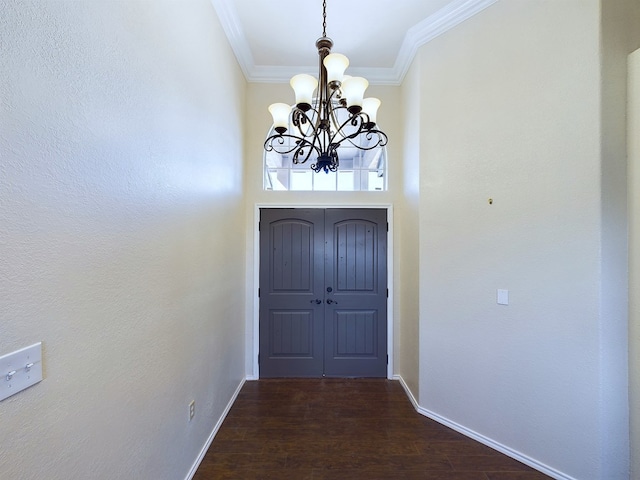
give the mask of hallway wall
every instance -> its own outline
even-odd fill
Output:
[[[610,320],[601,316],[601,228],[600,6],[598,1],[511,0],[499,2],[421,48],[419,58],[422,71],[418,91],[420,110],[420,405],[426,412],[459,426],[555,475],[606,480],[617,478],[627,458],[621,445],[605,451],[600,439],[628,434],[612,416],[625,412],[608,410],[601,395],[607,378],[618,378],[601,356],[603,323]],[[509,289],[509,305],[497,305],[496,289]],[[610,393],[617,406],[626,394],[614,379],[616,389]],[[621,279],[606,288],[623,287]]]
[[[0,355],[42,340],[44,381],[0,403],[0,477],[25,480],[130,479],[184,479],[244,376],[244,245],[239,239],[245,238],[243,186],[243,119],[245,82],[209,1],[32,1],[0,0],[0,304]],[[196,418],[188,422],[188,402],[196,400]]]
[[[419,328],[420,263],[422,258],[419,242],[420,234],[420,167],[421,139],[420,94],[421,67],[420,58],[415,58],[403,82],[401,90],[402,95],[403,129],[402,195],[398,197],[398,208],[403,211],[402,220],[398,227],[399,263],[401,288],[399,294],[399,306],[401,322],[397,343],[401,353],[397,367],[397,372],[415,399],[419,401],[419,359],[420,355]]]

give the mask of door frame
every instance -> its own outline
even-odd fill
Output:
[[[389,290],[387,301],[387,353],[389,358],[387,366],[387,379],[392,379],[394,374],[394,352],[393,348],[394,342],[394,329],[393,300],[394,296],[393,267],[393,204],[387,204],[304,204],[258,203],[254,205],[253,238],[253,277],[248,296],[253,299],[253,315],[251,328],[247,333],[247,350],[250,354],[251,358],[246,378],[248,380],[257,380],[259,376],[258,354],[259,350],[259,298],[258,294],[260,263],[260,253],[259,249],[260,233],[259,229],[260,209],[264,208],[279,209],[301,209],[305,208],[330,209],[386,209],[389,228],[387,234],[387,286]]]

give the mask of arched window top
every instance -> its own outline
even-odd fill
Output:
[[[387,152],[386,147],[381,147],[370,150],[361,150],[353,146],[340,146],[339,151],[339,167],[337,172],[317,173],[311,170],[310,164],[314,163],[311,159],[303,164],[293,164],[292,159],[293,154],[281,154],[274,151],[264,151],[263,157],[264,175],[264,190],[314,191],[387,191]]]

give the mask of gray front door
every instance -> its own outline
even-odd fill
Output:
[[[260,377],[386,377],[387,353],[387,273],[386,269],[387,247],[387,230],[386,209],[261,209],[260,234]]]

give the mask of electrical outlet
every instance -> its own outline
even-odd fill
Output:
[[[195,400],[192,400],[189,404],[189,421],[190,421],[194,418],[195,414]]]

